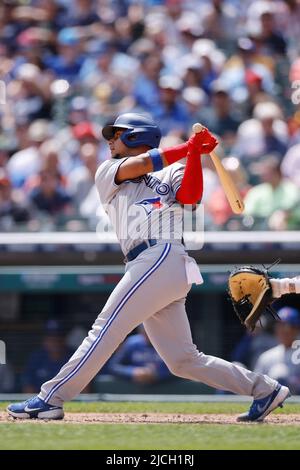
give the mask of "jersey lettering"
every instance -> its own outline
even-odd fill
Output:
[[[143,176],[132,180],[128,180],[128,182],[137,183],[141,183],[139,182],[144,181],[145,185],[151,189],[152,189],[157,193],[161,195],[165,195],[169,194],[170,190],[170,185],[166,183],[161,183],[161,181],[157,178],[151,175],[147,174]]]

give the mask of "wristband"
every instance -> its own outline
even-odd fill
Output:
[[[148,153],[152,161],[153,168],[153,172],[156,172],[162,170],[164,166],[163,165],[163,161],[160,153],[158,149],[151,149]]]

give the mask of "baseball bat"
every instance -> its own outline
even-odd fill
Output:
[[[232,179],[230,175],[224,167],[220,159],[216,153],[213,150],[210,155],[221,183],[226,196],[232,210],[236,214],[241,214],[244,209],[244,203],[239,191],[237,187]],[[195,123],[193,126],[193,132],[198,133],[203,130],[203,126],[199,123]]]

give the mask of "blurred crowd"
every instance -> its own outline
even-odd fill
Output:
[[[162,129],[162,147],[177,144],[188,137],[194,122],[200,121],[218,136],[220,143],[218,151],[245,198],[246,208],[244,217],[234,219],[208,157],[203,159],[205,188],[203,201],[206,207],[206,228],[214,230],[259,229],[279,230],[300,228],[300,0],[292,0],[71,0],[1,0],[0,8],[0,231],[93,230],[103,215],[94,186],[94,177],[98,164],[109,157],[108,147],[101,137],[101,127],[120,113],[130,111],[150,113]]]

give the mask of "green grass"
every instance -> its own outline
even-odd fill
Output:
[[[259,425],[255,426],[203,425],[133,425],[89,424],[85,425],[77,424],[59,425],[46,423],[37,425],[38,424],[18,424],[0,425],[1,439],[0,449],[105,449],[109,450],[134,449],[148,449],[152,450],[163,449],[260,449],[300,449],[299,430],[296,426],[286,426],[282,428],[275,426]]]
[[[194,424],[91,424],[36,423],[24,422],[20,423],[16,422],[0,424],[0,449],[106,449],[110,450],[133,449],[165,449],[255,449],[300,449],[299,427],[287,425],[283,426],[266,424],[246,425]],[[247,409],[248,404],[209,403],[68,403],[65,408],[68,412],[139,412],[186,413],[218,413],[235,414]],[[300,413],[300,406],[287,404],[281,412],[288,413]],[[0,403],[0,410],[5,409],[6,405]]]

